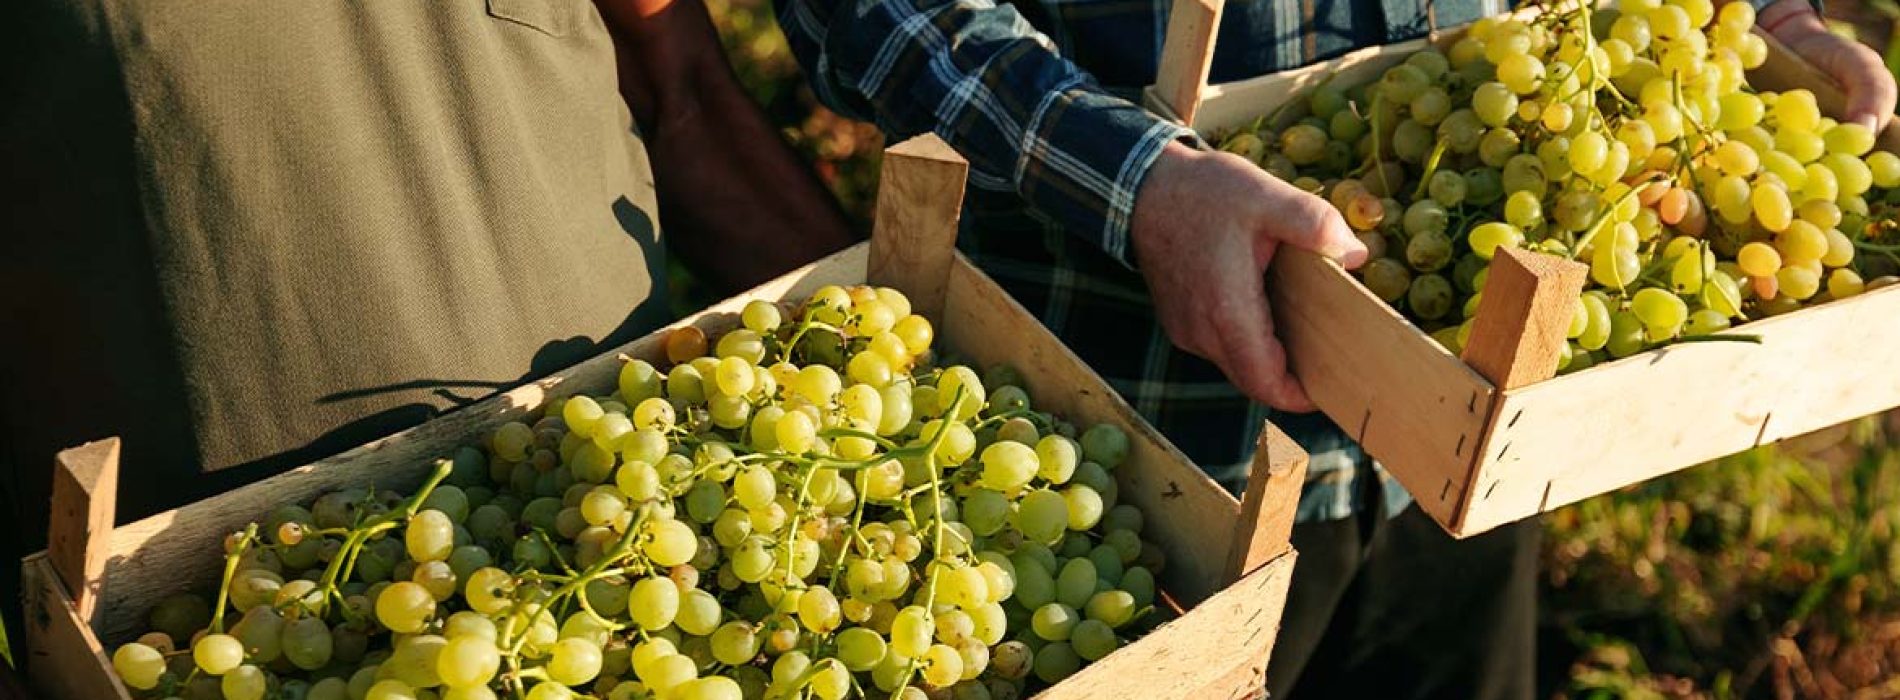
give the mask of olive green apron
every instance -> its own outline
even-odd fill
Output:
[[[589,0],[415,0],[252,2],[157,0],[35,0],[26,11],[25,56],[8,64],[30,89],[7,123],[9,236],[31,237],[0,265],[8,350],[0,415],[12,495],[30,532],[41,532],[51,449],[109,435],[126,437],[120,519],[153,512],[372,440],[634,338],[664,321],[663,271],[652,172],[617,86],[613,42]]]

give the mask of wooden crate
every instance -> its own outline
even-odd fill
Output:
[[[1551,376],[1583,271],[1549,256],[1517,252],[1491,268],[1487,289],[1505,281],[1520,294],[1486,294],[1463,358],[1450,354],[1330,260],[1283,246],[1266,277],[1277,326],[1295,374],[1318,406],[1385,466],[1448,532],[1463,537],[1696,464],[1900,405],[1900,285],[1739,326],[1727,332],[1760,336],[1761,343],[1684,343],[1645,352],[1557,378]],[[1144,93],[1150,108],[1210,136],[1242,127],[1329,79],[1344,87],[1372,81],[1407,56],[1432,44],[1446,49],[1464,30],[1388,46],[1364,49],[1302,69],[1219,85],[1205,84],[1222,0],[1175,0],[1157,83]],[[1764,89],[1808,88],[1826,113],[1838,115],[1844,100],[1833,83],[1769,38],[1770,59],[1750,75],[1751,84]],[[1879,149],[1900,151],[1900,125],[1880,134]]]
[[[827,284],[873,283],[898,287],[937,328],[940,343],[982,367],[1005,362],[1021,370],[1036,405],[1078,422],[1122,425],[1131,439],[1130,457],[1116,472],[1123,498],[1147,514],[1146,536],[1164,547],[1169,559],[1159,583],[1186,612],[1038,696],[1045,698],[1237,698],[1258,695],[1294,564],[1288,540],[1305,466],[1305,452],[1268,426],[1243,504],[1210,480],[1029,314],[952,248],[967,164],[939,140],[927,136],[891,148],[885,156],[874,238],[679,321],[714,334],[737,327],[740,308],[750,299],[796,300]],[[284,502],[306,502],[326,491],[368,484],[400,489],[417,486],[433,460],[563,395],[612,392],[623,354],[658,362],[665,329],[558,373],[387,438],[258,483],[120,527],[112,523],[120,442],[114,438],[67,450],[57,457],[49,549],[24,560],[28,642],[22,660],[32,682],[51,698],[130,698],[110,668],[109,651],[137,635],[150,608],[165,595],[215,587],[221,538]]]

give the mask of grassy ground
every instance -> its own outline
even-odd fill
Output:
[[[1900,536],[1900,453],[1893,446],[1900,422],[1867,421],[1720,461],[1559,511],[1546,519],[1542,678],[1549,697],[1583,700],[1618,698],[1900,698]],[[861,222],[869,208],[881,142],[875,131],[817,107],[762,0],[708,0],[741,79]],[[1853,0],[1829,0],[1830,13],[1852,16],[1869,42],[1884,48],[1894,4],[1860,6]]]

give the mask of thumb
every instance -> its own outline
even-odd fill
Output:
[[[1364,244],[1356,237],[1339,212],[1324,200],[1268,175],[1263,178],[1268,191],[1258,201],[1259,225],[1256,230],[1265,237],[1313,252],[1336,261],[1348,269],[1355,268],[1364,262],[1368,253]],[[1257,249],[1272,250],[1262,246]]]

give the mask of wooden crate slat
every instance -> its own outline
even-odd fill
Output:
[[[1283,601],[1292,577],[1296,555],[1290,551],[1223,591],[1211,596],[1187,613],[1082,670],[1056,686],[1035,696],[1036,700],[1152,700],[1159,696],[1214,700],[1255,697],[1263,687],[1265,670],[1281,622]],[[1248,655],[1243,664],[1209,663],[1209,659],[1231,659],[1237,650]]]
[[[90,626],[78,616],[72,600],[45,555],[33,555],[22,562],[22,586],[27,647],[15,649],[15,660],[27,673],[39,690],[55,697],[89,700],[130,697],[128,690],[112,671],[109,658]]]
[[[108,641],[128,639],[136,634],[150,608],[167,595],[215,584],[222,536],[258,519],[278,504],[310,501],[323,493],[348,487],[413,488],[429,470],[434,459],[451,455],[456,448],[545,403],[548,399],[583,391],[608,392],[615,386],[621,364],[618,353],[655,361],[661,358],[664,332],[658,332],[585,361],[559,373],[448,414],[411,429],[266,480],[114,529],[102,584],[112,590],[96,621],[99,634]],[[668,326],[696,325],[715,332],[733,327],[745,302],[753,298],[784,299],[806,296],[825,284],[860,283],[869,249],[861,243]]]
[[[79,620],[91,621],[101,598],[104,572],[110,555],[109,546],[116,510],[121,442],[116,436],[60,452],[58,456],[51,491],[51,519],[48,536],[48,560],[72,594]]]
[[[1311,253],[1283,247],[1266,276],[1277,330],[1286,347],[1295,372],[1309,395],[1347,433],[1409,485],[1421,507],[1442,523],[1453,522],[1492,406],[1493,390],[1487,381],[1425,335],[1333,262]]]
[[[1156,575],[1163,587],[1186,605],[1196,604],[1228,581],[1225,563],[1240,522],[1240,503],[1197,468],[1173,468],[1192,463],[1143,419],[1116,393],[1097,381],[1085,380],[1086,366],[1000,287],[959,255],[950,275],[951,293],[942,330],[950,346],[981,364],[1010,363],[1024,375],[1033,406],[1058,413],[1078,423],[1110,422],[1131,428],[1129,458],[1114,472],[1122,499],[1142,509],[1149,525],[1142,534],[1157,541],[1169,555],[1167,567]]]
[[[1762,344],[1704,342],[1679,344],[1504,393],[1498,413],[1499,424],[1474,483],[1475,496],[1460,530],[1475,532],[1712,459],[1887,409],[1900,394],[1900,299],[1900,285],[1804,311],[1750,323],[1730,333],[1760,335]]]

